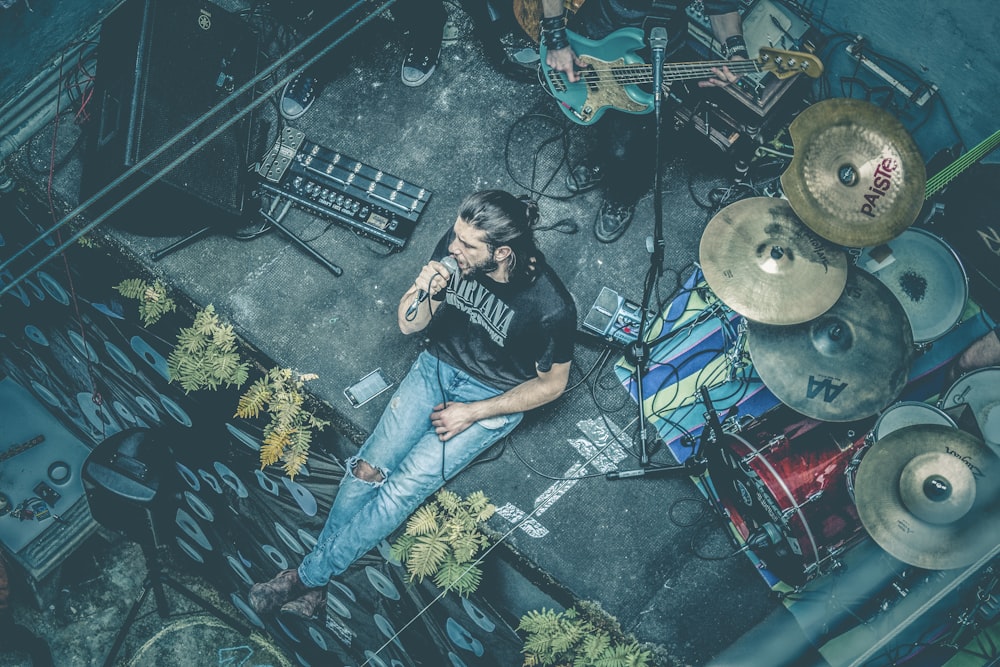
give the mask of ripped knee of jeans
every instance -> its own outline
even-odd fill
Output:
[[[384,470],[376,467],[364,460],[357,457],[353,457],[348,461],[350,470],[354,477],[360,480],[377,486],[383,484],[386,478],[386,474]]]

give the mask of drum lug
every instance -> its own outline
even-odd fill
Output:
[[[787,524],[787,519],[791,517],[795,513],[803,508],[804,506],[821,498],[823,494],[823,490],[818,490],[806,498],[801,504],[787,508],[783,511],[781,515],[783,522]]]
[[[723,430],[728,433],[734,434],[738,434],[742,432],[748,427],[756,422],[757,420],[756,416],[747,414],[749,415],[735,415],[728,418],[723,422]]]
[[[741,463],[747,464],[750,463],[759,456],[771,450],[771,449],[785,440],[785,435],[777,435],[769,439],[760,449],[755,449],[750,453],[744,456]]]

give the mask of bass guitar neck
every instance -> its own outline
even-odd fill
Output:
[[[637,28],[623,28],[600,40],[591,40],[567,30],[570,46],[585,66],[578,71],[579,79],[571,82],[564,73],[552,70],[546,63],[546,50],[543,43],[540,47],[541,63],[546,85],[565,115],[578,124],[587,125],[594,123],[610,108],[633,114],[644,114],[652,112],[654,99],[649,87],[654,81],[653,67],[636,54],[644,46],[643,31]],[[682,80],[706,79],[714,76],[713,68],[727,67],[736,75],[767,71],[779,78],[787,78],[802,73],[814,78],[822,74],[822,63],[811,54],[762,48],[758,57],[752,60],[722,60],[664,64],[663,72],[664,86]]]

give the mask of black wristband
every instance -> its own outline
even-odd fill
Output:
[[[726,39],[722,47],[723,56],[727,59],[731,59],[735,56],[749,58],[748,48],[742,35],[734,35]]]
[[[553,17],[543,17],[540,21],[540,27],[542,31],[553,31],[566,27],[566,21],[564,13]]]
[[[541,37],[547,49],[554,51],[563,49],[569,47],[569,42],[565,26],[554,30],[541,31]]]

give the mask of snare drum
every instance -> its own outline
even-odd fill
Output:
[[[1000,455],[1000,367],[986,367],[964,374],[946,391],[938,406],[944,410],[949,410],[965,405],[969,406],[983,441]]]
[[[832,569],[837,562],[836,557],[863,537],[862,525],[844,480],[845,470],[856,451],[861,448],[873,422],[871,418],[855,423],[826,423],[805,417],[781,404],[737,433],[725,433],[709,457],[709,469],[712,482],[734,525],[745,539],[752,534],[771,533],[770,546],[754,549],[773,573],[785,582],[797,586]]]
[[[939,408],[927,403],[915,401],[903,401],[895,404],[886,409],[878,418],[873,428],[865,439],[864,446],[855,453],[848,465],[845,475],[848,492],[851,498],[855,498],[854,483],[858,467],[864,455],[872,445],[891,433],[902,428],[913,425],[939,424],[945,426],[956,427],[955,421]]]
[[[960,259],[950,246],[937,236],[918,228],[908,228],[896,238],[882,245],[864,249],[858,260],[858,266],[868,271],[887,286],[900,302],[910,322],[915,344],[925,346],[945,335],[959,323],[968,297],[968,278]]]

